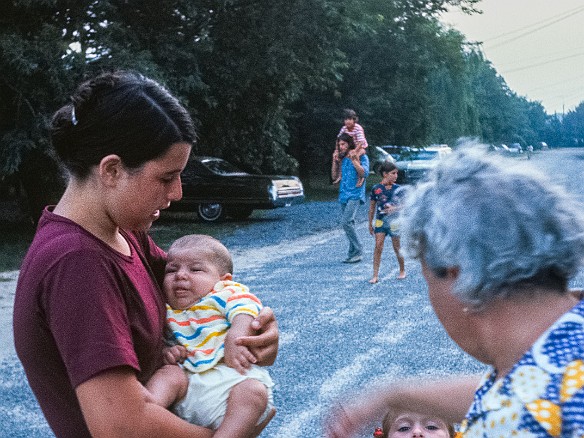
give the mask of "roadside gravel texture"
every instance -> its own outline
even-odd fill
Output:
[[[321,422],[332,401],[347,391],[386,379],[394,380],[410,376],[430,377],[454,373],[480,371],[485,367],[458,349],[440,326],[427,299],[426,287],[417,262],[406,259],[407,279],[396,282],[397,267],[391,249],[386,247],[382,263],[380,283],[371,286],[367,281],[371,274],[373,241],[366,227],[367,205],[361,208],[357,230],[364,244],[364,261],[348,266],[339,262],[346,256],[347,242],[338,224],[339,206],[336,201],[310,202],[284,209],[254,212],[249,221],[228,221],[211,227],[189,218],[159,221],[151,232],[158,243],[163,235],[168,242],[182,234],[206,232],[220,239],[234,254],[235,275],[276,312],[280,329],[280,349],[278,359],[270,371],[276,384],[275,396],[278,413],[261,436],[273,438],[308,438],[321,436]],[[27,384],[21,367],[11,349],[11,322],[13,294],[17,272],[0,273],[0,383],[0,437],[48,437],[52,436]],[[568,189],[582,196],[584,192],[580,177],[584,172],[584,150],[564,150],[534,155],[533,164],[544,169],[550,178],[566,185]],[[580,273],[570,286],[580,288],[584,287],[584,273]],[[372,436],[372,428],[364,436]]]
[[[300,244],[300,250],[313,244],[311,236],[339,229],[338,223],[339,207],[336,201],[321,202],[307,202],[287,208],[254,212],[248,221],[227,221],[213,228],[213,235],[222,241],[233,253],[237,272],[249,271],[268,260],[275,260],[291,254],[281,248],[287,246],[286,242],[304,238],[308,239],[304,245]],[[49,437],[54,436],[47,425],[27,383],[22,369],[15,355],[12,333],[12,311],[18,271],[0,272],[0,371],[0,422],[3,426],[0,430],[0,437]],[[184,219],[184,234],[201,232],[199,224],[191,219]],[[164,220],[153,228],[152,233],[155,239],[158,231],[165,229]],[[364,207],[360,223],[367,219]]]

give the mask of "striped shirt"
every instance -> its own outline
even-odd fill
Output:
[[[346,133],[352,136],[357,146],[360,144],[363,148],[367,148],[368,146],[367,140],[366,140],[363,127],[356,122],[352,130],[349,131],[345,125],[343,125],[338,135]]]
[[[199,300],[196,304],[185,310],[176,310],[167,305],[166,321],[178,344],[184,346],[188,352],[188,356],[182,366],[189,371],[199,373],[212,368],[224,358],[224,340],[234,318],[241,313],[257,317],[262,307],[261,301],[249,291],[247,287],[239,283],[231,281],[218,281],[211,292]]]

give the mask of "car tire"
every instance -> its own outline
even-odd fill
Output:
[[[232,206],[227,209],[227,215],[232,218],[238,220],[242,220],[246,219],[252,214],[253,210],[253,208],[246,206],[238,205],[234,205],[236,206]]]
[[[200,219],[205,222],[217,222],[221,220],[225,217],[225,211],[224,206],[220,203],[202,203],[197,205],[197,212]]]

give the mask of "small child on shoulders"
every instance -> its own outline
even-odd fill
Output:
[[[357,146],[356,151],[359,157],[366,153],[366,149],[368,146],[363,127],[359,124],[357,115],[355,111],[351,109],[344,109],[344,123],[337,136],[337,139],[335,147],[335,152],[338,152],[338,138],[345,133],[351,136]],[[365,178],[359,178],[355,187],[361,187],[365,181]],[[338,183],[341,179],[340,173],[338,177],[333,183],[334,184]]]

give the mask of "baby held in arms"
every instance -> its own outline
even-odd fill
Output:
[[[252,437],[258,434],[274,415],[272,389],[273,383],[266,369],[255,365],[256,359],[250,349],[236,344],[236,338],[253,334],[251,323],[261,310],[262,304],[245,286],[232,280],[233,263],[229,251],[216,239],[203,235],[187,235],[175,241],[169,249],[163,287],[167,302],[167,325],[173,335],[175,345],[167,349],[165,356],[167,364],[156,373],[146,385],[147,397],[159,405],[172,408],[175,413],[189,422],[216,430],[214,437]]]

